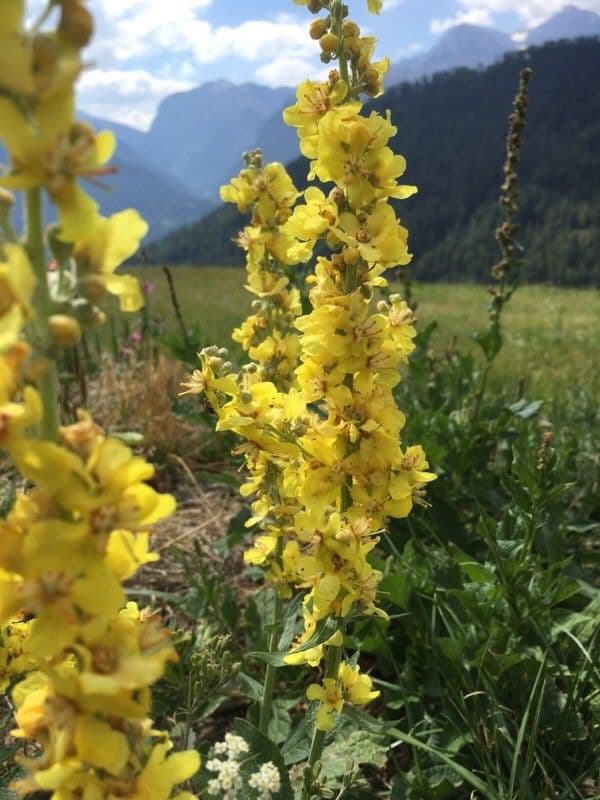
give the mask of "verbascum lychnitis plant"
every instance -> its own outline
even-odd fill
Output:
[[[94,20],[81,0],[52,0],[31,27],[25,28],[26,8],[23,0],[4,0],[0,14],[0,138],[8,154],[8,169],[0,178],[0,416],[0,445],[28,485],[0,525],[0,688],[10,691],[17,718],[13,735],[25,741],[27,756],[20,759],[23,775],[12,788],[20,796],[42,791],[55,800],[107,800],[114,797],[141,800],[192,799],[193,795],[175,788],[188,780],[200,766],[197,752],[173,753],[168,734],[154,730],[149,715],[152,684],[159,679],[167,662],[177,657],[156,615],[127,602],[123,582],[132,578],[139,566],[157,558],[148,545],[151,526],[174,511],[174,500],[147,485],[154,468],[117,439],[106,435],[83,410],[74,424],[60,426],[55,361],[62,348],[75,344],[83,330],[103,323],[102,300],[110,294],[118,296],[122,310],[136,310],[142,302],[136,279],[114,272],[136,249],[148,226],[132,208],[105,219],[79,181],[111,174],[108,164],[116,143],[111,131],[97,132],[75,116],[74,84],[82,70],[82,51],[91,39]],[[8,190],[24,191],[26,233],[22,238],[11,223],[12,196]],[[44,194],[57,219],[45,232],[42,217]]]
[[[241,493],[254,496],[252,524],[261,530],[245,557],[248,563],[264,567],[264,574],[281,599],[302,591],[303,628],[283,660],[290,664],[322,665],[323,680],[308,687],[308,698],[319,702],[309,764],[314,765],[321,756],[327,732],[332,730],[345,704],[364,705],[378,696],[368,675],[342,658],[343,632],[351,618],[366,614],[386,617],[376,598],[382,575],[368,560],[389,517],[407,517],[415,503],[424,504],[425,485],[434,479],[420,445],[405,447],[399,438],[406,419],[394,402],[393,389],[414,345],[414,314],[396,294],[377,302],[376,293],[386,286],[385,271],[410,263],[406,232],[389,200],[410,198],[417,188],[398,184],[406,166],[404,158],[394,153],[388,143],[396,131],[388,116],[362,113],[361,95],[380,96],[389,60],[373,61],[375,38],[363,35],[340,0],[294,0],[320,16],[310,26],[310,36],[319,41],[323,63],[338,62],[324,82],[306,81],[299,85],[296,104],[284,111],[285,122],[297,128],[302,154],[310,160],[310,176],[330,191],[311,186],[297,203],[295,189],[279,163],[264,167],[251,155],[246,169],[221,194],[254,217],[239,239],[248,253],[248,288],[260,297],[256,312],[234,334],[253,360],[237,374],[223,352],[211,347],[200,354],[201,367],[184,386],[189,393],[203,393],[218,416],[217,430],[231,430],[245,440],[236,451],[244,457],[249,477]],[[308,261],[319,242],[314,272],[307,277],[311,311],[299,316],[296,294],[288,282],[293,265]],[[267,731],[273,675],[268,670],[260,726]],[[368,9],[376,14],[383,4],[369,0]]]

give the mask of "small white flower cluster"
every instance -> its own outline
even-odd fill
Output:
[[[263,763],[259,770],[251,775],[248,782],[250,787],[259,790],[259,800],[271,800],[271,795],[279,791],[281,787],[281,780],[279,771],[271,761]]]
[[[212,796],[221,795],[222,800],[238,800],[239,793],[243,787],[243,781],[239,769],[238,759],[249,751],[249,745],[243,738],[235,734],[227,733],[223,741],[215,744],[213,750],[216,757],[207,761],[206,766],[207,770],[217,773],[217,777],[208,781],[207,788],[208,794]],[[248,781],[248,786],[259,791],[258,800],[271,800],[272,796],[281,789],[281,779],[280,774],[274,763],[270,761],[262,764],[259,770],[251,775]]]
[[[206,767],[209,771],[217,773],[217,777],[208,781],[207,788],[207,793],[213,797],[222,793],[222,800],[237,800],[239,792],[242,788],[243,784],[239,769],[238,758],[249,751],[249,747],[246,741],[241,737],[231,733],[227,733],[224,740],[213,747],[215,755],[224,756],[224,759],[214,758],[207,761]]]

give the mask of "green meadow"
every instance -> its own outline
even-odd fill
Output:
[[[557,398],[580,388],[591,394],[600,394],[600,291],[591,289],[570,289],[542,286],[523,286],[518,290],[505,310],[503,321],[504,347],[494,367],[493,384],[516,387],[522,380],[529,392],[547,398]],[[244,289],[244,270],[236,268],[193,266],[177,266],[172,271],[183,315],[189,327],[199,322],[205,342],[228,346],[230,332],[249,312],[250,296]],[[487,322],[487,291],[482,285],[436,283],[414,285],[414,293],[417,303],[418,327],[422,329],[434,320],[438,326],[431,340],[431,345],[439,354],[455,343],[476,353],[478,349],[472,339],[473,332],[485,330]],[[135,271],[141,280],[157,283],[149,303],[151,317],[164,317],[169,328],[176,324],[164,274],[160,267],[146,266]]]

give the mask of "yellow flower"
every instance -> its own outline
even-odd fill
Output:
[[[0,132],[11,157],[10,171],[0,179],[0,186],[16,189],[26,189],[38,186],[44,187],[57,207],[61,239],[71,242],[90,235],[96,224],[98,204],[78,186],[77,178],[92,178],[111,171],[106,165],[115,150],[115,136],[108,130],[96,134],[89,125],[75,121],[72,90],[66,90],[40,102],[36,108],[35,123],[29,123],[16,108],[9,104],[0,121]]]
[[[0,250],[0,353],[15,342],[21,329],[26,321],[31,315],[31,301],[36,283],[35,277],[24,248],[14,243],[5,243]]]
[[[332,731],[335,725],[335,714],[339,713],[342,709],[344,704],[344,698],[342,692],[342,687],[338,680],[330,677],[323,680],[322,684],[311,684],[307,690],[307,698],[313,701],[317,700],[321,702],[316,718],[316,725],[319,730],[326,731]]]
[[[388,203],[382,202],[377,204],[370,214],[363,213],[357,216],[346,211],[340,215],[338,228],[336,232],[340,239],[349,245],[357,248],[360,254],[368,264],[378,264],[387,268],[407,264],[411,261],[412,257],[407,248],[408,232],[397,219],[393,209]]]
[[[319,127],[319,141],[316,157],[311,166],[313,173],[322,181],[333,181],[346,188],[349,202],[354,210],[359,210],[379,199],[386,197],[405,199],[417,191],[415,186],[399,186],[396,179],[403,174],[406,168],[406,161],[402,156],[394,154],[386,144],[398,130],[390,123],[389,114],[385,118],[374,112],[367,118],[359,115],[358,110],[353,111],[346,106],[341,106],[325,116]]]
[[[27,429],[41,420],[43,411],[40,395],[32,386],[26,386],[23,390],[23,399],[22,403],[12,402],[3,402],[3,387],[0,386],[0,434],[0,448],[9,452],[14,459],[17,449],[21,449],[24,434]]]
[[[169,800],[174,786],[186,781],[196,773],[200,767],[200,757],[197,751],[188,751],[175,753],[168,757],[167,755],[172,746],[169,742],[154,744],[147,761],[140,775],[136,781],[134,791],[128,796],[130,800]],[[177,796],[184,800],[190,797],[188,792]]]
[[[252,209],[253,213],[253,224],[260,226],[276,224],[286,220],[298,195],[299,194],[284,166],[276,161],[261,168],[250,167],[244,170],[227,185],[221,187],[220,194],[222,200],[236,204],[240,212],[244,213]]]
[[[94,301],[105,291],[117,296],[123,311],[134,312],[140,309],[144,303],[137,279],[131,276],[114,274],[117,267],[133,255],[138,250],[140,242],[148,232],[148,225],[134,209],[127,209],[108,218],[98,216],[87,236],[79,236],[75,242],[73,251],[80,273],[80,290]]]
[[[344,80],[336,78],[326,83],[320,83],[309,80],[302,82],[297,89],[297,102],[283,111],[283,119],[287,125],[297,128],[300,141],[300,151],[308,158],[312,159],[317,157],[318,137],[318,126],[321,119],[332,109],[344,102],[348,92],[348,87]],[[349,102],[344,105],[345,110],[358,112],[361,106],[360,102]]]
[[[290,218],[285,225],[285,230],[295,237],[300,240],[313,242],[322,236],[337,223],[338,209],[335,203],[325,197],[324,193],[316,187],[310,187],[304,194],[305,204],[296,206]]]
[[[338,677],[341,684],[345,700],[355,705],[365,705],[375,699],[380,695],[380,691],[373,691],[371,678],[367,675],[361,673],[358,666],[352,666],[346,662],[342,662],[339,669]]]
[[[127,736],[123,733],[112,728],[108,723],[88,715],[81,715],[76,722],[73,739],[77,757],[82,761],[94,767],[104,770],[114,776],[119,776],[126,765],[129,758],[130,752]]]
[[[254,565],[260,565],[265,563],[275,550],[279,536],[273,535],[262,535],[257,537],[252,547],[245,551],[244,556],[244,561],[249,564]]]
[[[35,662],[31,655],[26,652],[26,641],[29,634],[31,625],[31,621],[24,621],[20,618],[15,618],[4,627],[0,627],[0,692],[4,692],[11,681],[36,667]]]

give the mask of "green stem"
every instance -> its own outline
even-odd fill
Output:
[[[321,758],[325,744],[326,732],[319,729],[315,726],[308,761],[308,768],[304,783],[302,795],[302,800],[309,800],[310,794],[310,783],[312,776],[312,771],[315,765]],[[342,650],[341,646],[330,645],[327,649],[324,678],[332,678],[337,679],[342,655]]]
[[[46,259],[42,232],[43,228],[41,194],[40,189],[36,187],[26,191],[26,248],[37,280],[36,299],[35,305],[36,309],[37,334],[41,343],[48,342],[48,319],[51,313],[52,304],[48,285]],[[44,411],[40,428],[42,437],[54,441],[58,439],[59,421],[58,382],[55,361],[51,360],[43,375],[37,382],[38,389],[42,398]]]
[[[259,730],[266,736],[268,732],[269,723],[271,718],[272,706],[276,672],[277,667],[269,663],[266,669],[260,712]],[[283,602],[275,590],[274,620],[273,621],[275,626],[280,621],[283,610]],[[269,641],[269,653],[275,653],[278,647],[280,630],[276,627],[271,633]]]

